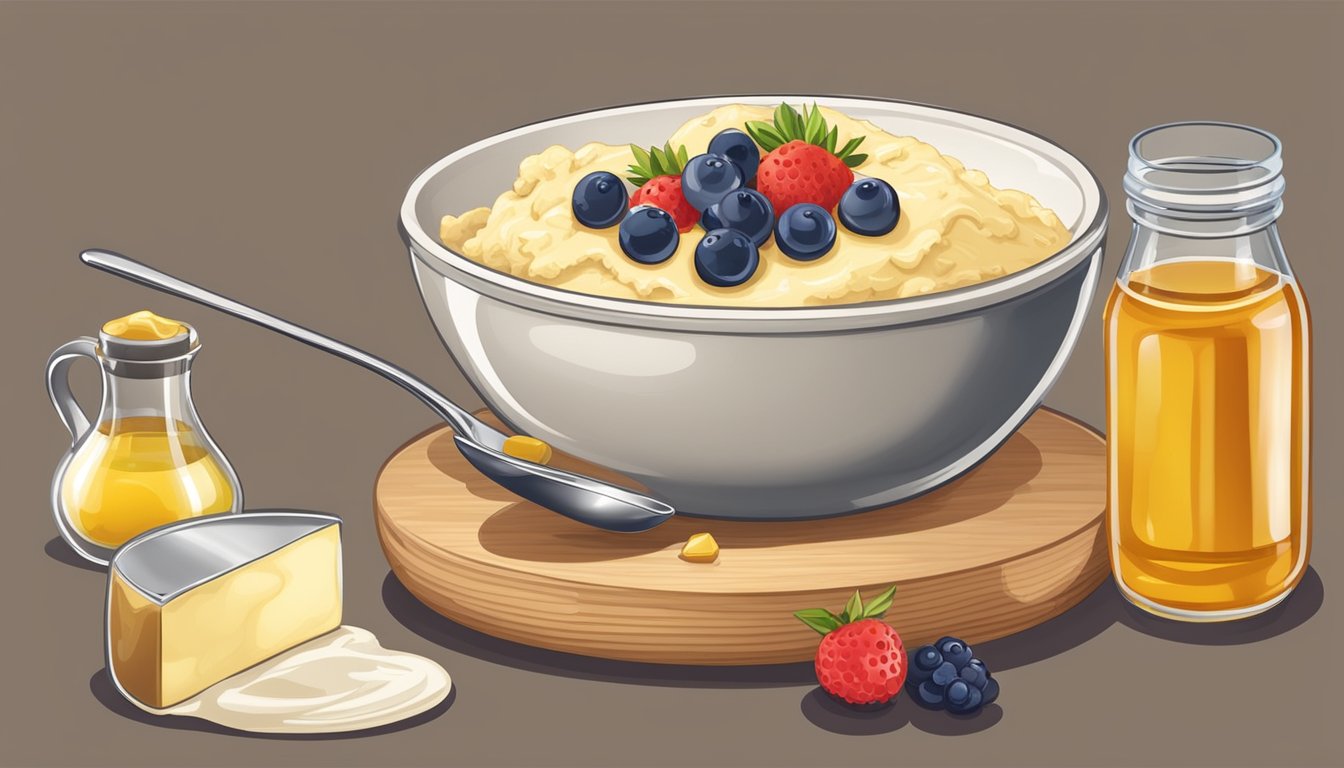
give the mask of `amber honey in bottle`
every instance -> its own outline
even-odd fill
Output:
[[[1304,296],[1288,265],[1274,224],[1282,208],[1281,148],[1275,136],[1248,127],[1211,123],[1183,123],[1149,129],[1133,139],[1125,185],[1134,226],[1131,242],[1105,310],[1110,554],[1116,582],[1127,599],[1147,611],[1180,620],[1215,621],[1254,615],[1280,602],[1301,579],[1308,561],[1310,541],[1310,324]]]

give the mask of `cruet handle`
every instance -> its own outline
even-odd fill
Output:
[[[46,369],[46,383],[49,396],[60,418],[71,434],[72,444],[77,443],[91,428],[90,422],[74,396],[69,383],[69,368],[79,358],[88,358],[97,362],[97,340],[91,337],[80,337],[57,348],[49,358]]]

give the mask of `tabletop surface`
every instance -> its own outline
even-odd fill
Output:
[[[1340,418],[1341,364],[1337,353],[1342,308],[1326,291],[1343,279],[1337,233],[1344,122],[1337,81],[1344,68],[1344,3],[672,3],[92,3],[0,2],[0,311],[9,344],[0,376],[8,413],[0,455],[8,528],[0,564],[12,608],[3,641],[0,764],[25,766],[792,765],[1342,765],[1344,752],[1331,730],[1341,712],[1339,577]],[[1267,615],[1228,627],[1166,624],[1128,608],[1109,583],[1057,620],[976,649],[1003,684],[997,710],[964,721],[905,702],[875,713],[848,713],[819,693],[810,665],[706,669],[598,661],[505,643],[450,623],[417,603],[390,574],[373,532],[372,495],[377,467],[410,436],[433,425],[432,414],[388,383],[319,352],[203,308],[164,297],[78,265],[80,248],[108,247],[374,351],[410,368],[471,408],[479,404],[439,343],[420,303],[393,220],[406,185],[427,164],[470,141],[537,119],[600,106],[697,94],[812,91],[896,97],[981,113],[1045,134],[1076,153],[1102,178],[1112,206],[1104,275],[1113,276],[1129,235],[1120,183],[1127,139],[1146,125],[1208,117],[1263,126],[1283,138],[1288,188],[1281,230],[1287,253],[1311,301],[1315,336],[1315,534],[1312,567],[1294,596]],[[346,622],[374,630],[384,645],[435,658],[457,685],[446,705],[411,722],[369,734],[304,740],[226,735],[190,719],[153,719],[119,700],[102,670],[101,617],[106,575],[77,561],[58,538],[49,510],[49,478],[68,441],[39,381],[49,351],[110,319],[144,307],[195,324],[204,343],[192,377],[199,413],[242,477],[249,508],[310,508],[344,518]],[[1102,424],[1101,286],[1079,345],[1046,403],[1096,426]],[[77,395],[96,403],[95,373],[76,365]],[[685,54],[698,35],[704,54]]]

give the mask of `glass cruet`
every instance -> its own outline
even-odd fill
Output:
[[[183,519],[212,514],[242,512],[242,490],[234,470],[206,430],[193,403],[190,384],[191,365],[201,346],[193,327],[143,311],[105,323],[97,338],[79,337],[54,351],[47,364],[47,389],[53,405],[71,435],[71,446],[58,464],[52,484],[52,507],[60,534],[75,551],[88,560],[105,565],[117,547],[149,529]],[[83,357],[97,361],[102,372],[102,399],[97,418],[90,422],[70,391],[69,366]]]
[[[1189,621],[1221,621],[1255,615],[1282,601],[1305,574],[1311,539],[1310,460],[1310,321],[1303,291],[1290,268],[1277,229],[1284,187],[1280,141],[1266,131],[1228,123],[1188,122],[1150,128],[1133,138],[1124,184],[1133,225],[1131,240],[1104,314],[1107,378],[1108,508],[1112,570],[1122,595],[1140,608],[1165,617]]]

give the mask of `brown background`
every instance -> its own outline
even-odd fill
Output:
[[[0,3],[0,310],[7,346],[3,366],[3,572],[6,600],[0,686],[0,762],[17,765],[646,765],[697,764],[1339,765],[1340,616],[1330,585],[1339,572],[1340,428],[1340,259],[1344,3],[677,4],[655,3],[332,4]],[[373,473],[392,450],[434,420],[420,405],[372,375],[246,324],[133,286],[76,264],[81,247],[108,246],[373,350],[408,366],[467,402],[468,389],[439,345],[420,303],[393,222],[404,188],[423,166],[469,141],[545,116],[630,101],[749,91],[846,92],[931,102],[1008,120],[1051,136],[1081,156],[1105,182],[1114,208],[1106,270],[1113,274],[1128,234],[1119,184],[1127,138],[1149,124],[1196,117],[1243,121],[1276,131],[1284,141],[1289,183],[1281,229],[1289,255],[1313,303],[1316,359],[1315,568],[1285,607],[1239,626],[1191,627],[1160,624],[1124,608],[1109,585],[1058,621],[979,650],[1003,680],[1003,704],[968,722],[918,711],[908,701],[875,716],[840,713],[816,694],[807,665],[759,670],[678,670],[596,662],[507,645],[437,620],[390,580],[371,526]],[[197,363],[196,400],[205,420],[242,475],[251,507],[292,506],[336,512],[347,520],[347,621],[374,629],[387,645],[435,657],[454,675],[457,690],[447,710],[409,729],[339,740],[256,739],[198,731],[189,719],[149,722],[115,699],[99,669],[102,573],[73,564],[48,515],[48,478],[67,440],[42,391],[39,373],[51,348],[142,306],[196,323],[207,347]],[[1092,324],[1048,403],[1096,424],[1103,418],[1098,296]],[[80,369],[81,393],[94,397],[93,371]]]

